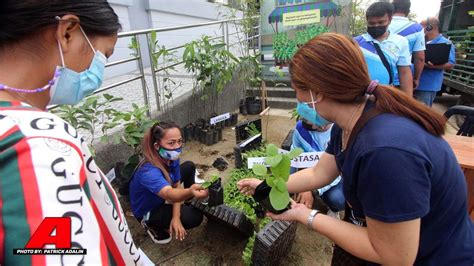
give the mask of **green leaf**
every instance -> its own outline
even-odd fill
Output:
[[[278,191],[283,192],[287,191],[287,185],[285,181],[280,178],[275,178],[274,184],[275,182],[275,187]]]
[[[270,192],[269,199],[270,197],[270,202],[273,208],[274,208],[277,210],[282,210],[286,208],[290,202],[290,199],[288,191],[282,192],[278,191],[276,188],[272,188]]]
[[[218,181],[219,177],[218,175],[214,174],[213,174],[210,179],[210,180],[204,182],[201,186],[205,189],[209,188],[212,185]]]
[[[255,175],[261,176],[265,176],[267,173],[267,167],[265,165],[259,164],[254,164],[252,168],[253,171]]]
[[[271,167],[271,171],[273,175],[279,178],[281,178],[287,181],[290,173],[291,161],[287,155],[282,155],[282,158],[279,164],[273,167]]]
[[[297,157],[302,153],[303,153],[303,150],[300,148],[294,148],[296,149],[292,149],[287,155],[290,159],[293,159]]]
[[[128,163],[134,164],[138,164],[140,160],[140,159],[138,154],[135,154],[131,156],[128,159]]]
[[[276,156],[278,154],[278,150],[277,146],[273,144],[268,144],[266,148],[266,152],[268,156]]]
[[[272,167],[274,167],[278,165],[281,161],[283,157],[282,154],[277,154],[276,156],[272,156],[268,157],[265,158],[265,163],[271,166]]]
[[[110,101],[113,97],[112,95],[108,94],[104,94],[103,97]]]
[[[275,177],[273,176],[267,176],[265,180],[266,180],[267,185],[271,186],[269,187],[274,187],[275,185]]]

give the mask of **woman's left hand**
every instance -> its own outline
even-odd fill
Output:
[[[303,223],[305,223],[306,220],[311,211],[311,209],[300,203],[296,203],[295,201],[291,200],[291,209],[288,210],[280,214],[276,214],[268,212],[267,211],[267,216],[273,219],[274,220],[297,221]]]
[[[169,230],[170,230],[170,234],[172,237],[174,232],[175,233],[176,239],[183,240],[184,240],[187,233],[180,220],[180,218],[172,218]]]

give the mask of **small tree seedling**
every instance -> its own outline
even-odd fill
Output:
[[[265,163],[270,166],[270,173],[265,165],[257,164],[254,165],[252,171],[258,176],[264,177],[267,183],[271,188],[270,194],[269,196],[272,207],[276,210],[282,210],[286,208],[290,202],[290,198],[287,187],[287,182],[290,174],[291,162],[292,159],[300,155],[303,151],[300,147],[292,150],[286,154],[280,154],[276,145],[270,143],[266,148],[266,152]]]
[[[206,189],[213,185],[215,183],[219,180],[219,176],[216,174],[212,174],[210,180],[206,181],[201,185],[202,187],[202,188]]]

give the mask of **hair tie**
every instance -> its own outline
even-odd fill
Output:
[[[366,93],[370,95],[373,94],[373,93],[377,87],[379,83],[379,81],[377,80],[372,80],[368,86],[366,92]]]

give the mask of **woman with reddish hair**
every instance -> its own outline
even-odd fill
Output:
[[[298,221],[328,237],[336,244],[332,261],[333,265],[363,265],[373,263],[392,265],[474,265],[474,226],[467,213],[467,190],[464,176],[453,152],[442,136],[445,130],[445,119],[427,107],[397,90],[370,80],[362,52],[353,40],[343,35],[328,33],[312,39],[296,53],[290,66],[291,80],[299,101],[297,111],[303,118],[313,121],[319,126],[334,122],[331,140],[325,152],[316,166],[291,175],[287,184],[289,192],[300,192],[322,187],[330,183],[341,173],[344,179],[343,189],[346,200],[345,220],[341,221],[312,210],[301,204],[292,203],[291,209],[279,215],[269,214],[273,219]],[[266,186],[265,182],[254,179],[244,179],[238,185],[242,193],[253,194],[258,186]]]

